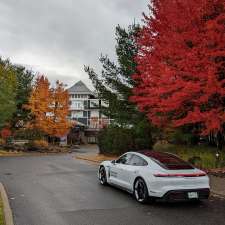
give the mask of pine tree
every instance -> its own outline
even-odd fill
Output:
[[[136,63],[134,59],[137,53],[137,49],[136,38],[141,26],[134,24],[125,29],[118,25],[116,28],[116,49],[117,63],[112,62],[107,56],[101,56],[100,61],[102,64],[102,69],[101,74],[97,74],[92,68],[85,66],[85,70],[88,74],[97,92],[98,97],[102,99],[106,103],[106,107],[102,107],[102,113],[107,116],[113,119],[115,124],[124,127],[132,127],[136,130],[138,130],[137,139],[145,140],[146,146],[150,147],[152,143],[151,126],[146,117],[142,112],[139,112],[136,105],[129,100],[132,95],[132,89],[135,85],[135,81],[132,79],[132,75],[137,72],[136,69]],[[140,132],[140,129],[148,131],[146,132]]]
[[[118,25],[116,28],[116,52],[118,64],[113,62],[106,56],[101,55],[100,60],[102,64],[102,71],[100,75],[96,73],[92,68],[85,66],[85,70],[89,75],[96,90],[98,95],[107,105],[107,107],[101,109],[103,113],[111,118],[117,123],[123,125],[133,125],[139,122],[144,119],[144,115],[138,111],[135,104],[129,101],[129,99],[132,94],[132,88],[134,85],[134,81],[131,76],[133,74],[136,72],[136,63],[134,62],[134,58],[137,52],[137,48],[135,40],[139,29],[138,25],[129,26],[128,30],[122,28]]]
[[[15,129],[22,127],[25,125],[26,121],[28,121],[30,117],[30,110],[28,110],[23,106],[28,103],[29,99],[32,89],[32,84],[34,77],[34,73],[31,71],[27,70],[22,66],[13,65],[13,69],[15,73],[17,80],[16,96],[15,100],[16,106],[16,110],[11,121],[11,126]]]

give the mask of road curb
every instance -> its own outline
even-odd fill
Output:
[[[0,183],[0,192],[3,204],[4,217],[5,221],[5,225],[14,225],[13,219],[12,212],[9,202],[7,194],[5,189],[2,183]]]

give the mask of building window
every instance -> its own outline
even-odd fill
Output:
[[[87,112],[88,111],[83,111],[83,117],[87,118],[87,114],[88,116]]]
[[[88,101],[86,99],[84,102],[84,108],[87,109],[88,107]]]
[[[90,100],[90,108],[99,108],[100,104],[99,106],[99,100],[97,99],[94,99]]]
[[[76,109],[80,109],[79,110],[84,108],[83,103],[82,101],[72,101],[72,106],[71,107]]]

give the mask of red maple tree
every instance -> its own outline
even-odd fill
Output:
[[[133,76],[138,84],[133,91],[134,95],[131,100],[138,104],[139,109],[146,112],[153,124],[160,126],[173,126],[177,127],[189,124],[197,124],[202,134],[216,133],[224,131],[225,119],[225,0],[169,0],[153,0],[149,6],[150,12],[150,16],[144,16],[145,23],[139,34],[138,41],[139,50],[136,60],[139,73]]]

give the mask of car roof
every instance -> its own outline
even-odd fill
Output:
[[[153,158],[162,156],[162,157],[166,156],[177,157],[179,157],[171,153],[166,152],[162,152],[153,150],[143,150],[141,151],[136,152],[132,151],[126,153],[130,153],[138,155],[143,157],[144,156],[149,157],[147,158],[151,157]]]
[[[148,161],[152,161],[162,168],[167,169],[173,170],[180,169],[194,169],[194,167],[187,162],[183,160],[177,156],[173,154],[166,152],[162,152],[150,150],[143,150],[145,151],[135,152],[130,152],[130,153],[138,155],[144,159]]]
[[[171,153],[165,152],[156,151],[152,150],[146,150],[138,152],[146,156],[156,158],[160,157],[169,156],[174,157],[174,156],[178,157],[177,156]]]

